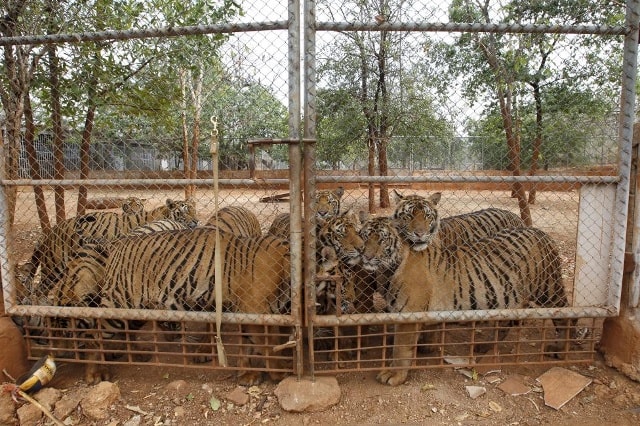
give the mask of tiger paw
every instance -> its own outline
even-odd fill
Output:
[[[383,384],[387,384],[392,386],[396,386],[401,384],[405,382],[407,378],[408,374],[408,370],[382,370],[376,377],[377,381]]]
[[[263,380],[263,376],[261,372],[253,371],[245,371],[238,374],[238,383],[243,386],[252,386],[261,384]]]
[[[95,364],[87,364],[85,372],[85,381],[87,384],[94,385],[99,383],[102,381],[107,381],[111,379],[111,376],[108,367]]]

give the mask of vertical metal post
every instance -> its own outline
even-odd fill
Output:
[[[636,92],[635,88],[637,73],[638,33],[640,18],[640,0],[627,0],[627,8],[626,25],[629,30],[625,37],[622,76],[621,101],[618,135],[619,145],[619,173],[620,179],[616,193],[616,210],[614,214],[614,233],[611,263],[612,271],[611,301],[614,306],[620,307],[626,234],[625,233],[629,203],[630,174],[631,170],[633,130],[635,118],[635,102]],[[631,304],[638,299],[637,284],[634,279],[631,294]],[[637,240],[638,236],[634,236],[637,254]]]
[[[295,337],[297,347],[296,356],[296,371],[299,380],[303,372],[303,344],[301,298],[302,270],[303,252],[301,230],[302,213],[301,204],[301,152],[299,143],[289,143],[290,176],[289,182],[290,202],[290,218],[291,232],[290,241],[291,263],[291,295],[292,301],[291,308],[296,330]],[[289,117],[289,135],[291,140],[300,140],[300,113],[301,109],[300,70],[300,5],[299,0],[289,0],[288,7],[288,47]]]
[[[8,213],[8,209],[6,193],[6,187],[3,183],[0,187],[0,277],[2,284],[2,292],[0,295],[0,314],[4,314],[10,306],[14,303],[15,297],[12,290],[12,286],[13,272],[8,257],[8,238],[9,232]],[[3,129],[0,126],[0,182],[3,182],[6,177],[5,172],[5,163],[4,140],[2,136]]]
[[[311,378],[314,379],[314,358],[313,345],[315,309],[315,261],[316,229],[312,203],[315,197],[315,143],[304,143],[304,215],[305,219],[304,250],[305,273],[306,307],[307,335],[309,342],[309,366]],[[316,51],[315,38],[315,0],[304,0],[304,56],[303,60],[304,66],[304,139],[316,140],[316,92],[315,55]]]

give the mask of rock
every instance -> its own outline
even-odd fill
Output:
[[[130,419],[126,421],[123,425],[124,426],[138,426],[141,424],[142,418],[141,420],[141,415],[137,414]]]
[[[281,381],[276,388],[274,392],[278,399],[280,405],[285,411],[294,412],[313,412],[322,411],[338,403],[340,399],[341,393],[339,386],[335,377],[316,377],[315,381],[305,378],[299,380],[294,376],[290,376]]]
[[[168,393],[172,393],[177,396],[182,396],[188,394],[189,390],[189,384],[184,380],[175,380],[165,385],[165,391]]]
[[[55,409],[53,413],[56,418],[60,419],[64,419],[72,414],[76,409],[87,390],[83,388],[84,389],[79,389],[64,395],[60,399],[55,405]]]
[[[486,388],[481,386],[466,386],[466,389],[467,393],[471,399],[475,399],[482,395],[486,394]]]
[[[13,401],[9,392],[0,392],[0,425],[17,425],[16,408],[14,401]]]
[[[39,423],[42,419],[44,415],[42,411],[35,406],[28,403],[18,408],[17,413],[18,418],[20,426],[34,426]]]
[[[87,395],[81,400],[80,404],[85,414],[95,420],[101,420],[107,418],[108,414],[107,411],[111,405],[117,401],[120,397],[120,391],[118,386],[112,382],[104,381],[89,389]]]
[[[0,348],[3,348],[0,352],[0,372],[6,370],[14,379],[18,379],[21,375],[29,371],[30,363],[27,358],[27,353],[23,335],[9,316],[3,315],[0,318]]]
[[[53,408],[62,397],[62,393],[59,389],[47,387],[42,389],[36,393],[33,397],[48,410],[52,412]]]
[[[236,405],[241,406],[247,404],[249,400],[249,396],[245,388],[241,386],[237,386],[234,390],[230,392],[226,395],[226,399]]]

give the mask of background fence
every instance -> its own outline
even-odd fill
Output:
[[[222,368],[215,343],[215,330],[201,325],[215,323],[214,308],[201,301],[180,309],[152,301],[134,306],[104,302],[115,281],[98,281],[90,299],[76,300],[63,307],[59,290],[68,276],[65,269],[47,283],[41,272],[25,280],[23,267],[37,247],[46,247],[46,228],[99,206],[118,213],[126,196],[141,198],[149,211],[171,200],[193,198],[200,227],[221,207],[239,205],[253,212],[264,234],[279,214],[290,213],[290,274],[288,296],[265,301],[255,310],[241,308],[249,296],[238,286],[224,306],[222,338],[229,346],[231,369],[292,373],[307,370],[378,370],[389,365],[392,338],[400,324],[432,323],[418,351],[410,356],[413,368],[446,366],[452,356],[472,355],[465,362],[505,363],[589,360],[593,356],[603,318],[619,312],[634,111],[637,4],[565,3],[563,7],[465,2],[359,2],[291,1],[287,2],[190,3],[179,17],[167,11],[84,10],[58,11],[49,17],[56,30],[37,27],[38,8],[22,10],[23,24],[6,27],[0,44],[16,57],[48,57],[35,71],[49,74],[49,80],[26,80],[20,98],[29,92],[31,107],[15,127],[9,101],[3,101],[5,156],[0,241],[5,310],[22,320],[32,358],[50,350],[73,361],[95,363],[144,362],[135,355],[152,355],[154,363],[202,367],[193,358],[206,358],[206,367]],[[393,213],[392,192],[443,195],[438,207],[442,218],[492,207],[514,212],[551,236],[560,250],[563,286],[570,298],[566,307],[527,306],[522,309],[467,309],[393,313],[371,309],[323,312],[317,309],[318,283],[316,279],[314,193],[342,186],[342,209],[382,216]],[[552,360],[544,347],[557,337],[549,318],[576,318],[584,334],[568,337],[573,343]],[[211,164],[212,118],[217,123],[221,177],[215,190]],[[474,353],[472,344],[479,340],[499,348],[501,360]],[[92,247],[72,237],[65,264]],[[120,268],[112,258],[126,243],[109,244],[108,278]],[[510,326],[497,320],[527,320],[504,339],[497,337]],[[114,342],[99,332],[115,326],[126,328]],[[175,250],[167,271],[179,270],[181,250]],[[86,323],[55,318],[94,318],[87,339]],[[250,352],[258,364],[247,367],[239,361]],[[276,140],[250,151],[247,141]],[[106,15],[119,18],[106,31],[102,21]],[[147,321],[114,324],[113,318]],[[4,63],[7,76],[13,67],[30,64]],[[166,327],[168,321],[181,324],[177,332]],[[80,24],[70,17],[74,13],[86,16]],[[162,236],[146,236],[141,245]],[[212,272],[201,281],[213,282]],[[272,355],[283,365],[270,364]]]

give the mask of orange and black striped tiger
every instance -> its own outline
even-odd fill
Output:
[[[444,246],[463,244],[481,238],[492,235],[504,229],[523,227],[527,226],[523,219],[511,211],[495,208],[489,208],[453,216],[441,218],[438,210],[430,207],[437,204],[441,198],[441,193],[435,193],[426,198],[419,195],[403,195],[394,190],[395,199],[397,206],[393,214],[393,220],[404,240],[410,244],[414,250],[420,250],[430,244],[434,235],[433,228],[440,227],[437,237],[440,244]],[[429,203],[429,207],[424,203],[426,199]]]
[[[215,229],[203,227],[190,230],[167,231],[136,237],[126,237],[112,242],[99,297],[102,308],[192,310],[199,311],[211,311],[215,309],[215,291],[214,286],[216,233]],[[220,247],[223,263],[222,278],[223,298],[225,309],[234,312],[262,314],[279,313],[283,306],[288,306],[290,299],[290,256],[288,243],[284,240],[269,236],[254,238],[241,237],[227,233],[220,233]],[[247,325],[246,329],[249,337],[264,348],[268,366],[275,361],[269,359],[270,348],[274,346],[273,337],[265,335],[263,326]],[[105,337],[121,332],[125,326],[123,320],[107,320]],[[242,384],[254,384],[259,382],[261,376],[255,371],[241,371],[240,378]],[[240,354],[240,367],[248,367],[248,356]],[[139,321],[130,321],[128,327],[135,329],[144,325]],[[96,372],[90,369],[87,373],[89,381]],[[87,319],[88,327],[93,328],[91,321]]]
[[[390,287],[386,291],[387,309],[392,312],[406,312],[525,308],[533,304],[541,307],[556,308],[567,306],[568,302],[562,280],[561,263],[556,245],[550,236],[537,228],[512,228],[501,231],[492,236],[456,246],[445,247],[437,243],[439,227],[436,205],[440,198],[414,196],[398,204],[392,220],[378,223],[379,228],[385,227],[386,239],[371,239],[366,242],[381,245],[370,252],[382,257],[390,253],[396,254],[399,246],[401,262],[392,277]],[[417,343],[419,328],[414,324],[397,324],[394,342],[392,369],[382,371],[377,377],[380,382],[392,385],[401,384],[406,380],[413,350]],[[402,229],[405,235],[420,235],[420,245],[403,237]],[[572,322],[567,320],[553,320],[556,327],[567,326]],[[430,231],[422,233],[411,233],[414,226],[418,229]],[[384,261],[370,262],[370,265],[382,265]],[[384,245],[391,245],[393,250],[386,251]]]
[[[226,206],[218,210],[217,215],[212,215],[206,223],[206,226],[217,226],[220,231],[227,232],[240,236],[253,237],[260,237],[262,234],[260,223],[256,215],[248,209],[242,206]]]
[[[46,294],[56,282],[63,278],[67,269],[67,263],[72,255],[80,248],[79,243],[82,239],[99,240],[112,240],[127,234],[134,228],[154,220],[166,218],[181,222],[190,227],[196,226],[197,222],[195,211],[195,204],[192,200],[182,201],[167,199],[164,205],[150,211],[138,210],[138,204],[127,200],[123,206],[123,213],[105,212],[97,212],[81,215],[64,221],[58,224],[39,241],[35,248],[30,261],[22,267],[25,283],[27,290],[33,293]],[[40,283],[35,287],[32,282],[39,266],[40,270]]]
[[[318,228],[329,219],[338,215],[341,211],[341,200],[344,193],[344,188],[340,186],[332,190],[324,190],[316,191],[312,208],[315,213],[315,219]],[[268,229],[266,233],[282,238],[289,239],[290,235],[290,217],[289,213],[281,213],[275,217]]]

